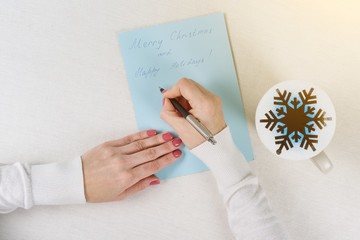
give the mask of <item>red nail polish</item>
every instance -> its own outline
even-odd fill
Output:
[[[148,130],[147,132],[148,136],[153,136],[157,134],[156,130]]]
[[[174,157],[178,158],[179,157],[180,157],[182,153],[181,150],[178,149],[172,152]]]
[[[160,184],[160,180],[156,179],[158,180],[155,180],[151,182],[150,181],[150,185],[155,185]]]
[[[173,146],[177,147],[181,145],[182,144],[182,140],[179,138],[174,138],[176,139],[172,140]]]
[[[165,88],[162,92],[162,94],[166,93],[167,91]]]
[[[169,132],[168,132],[164,134],[163,133],[162,138],[166,141],[168,141],[173,139],[173,135]]]

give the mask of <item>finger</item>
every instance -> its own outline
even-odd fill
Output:
[[[178,112],[177,111],[172,104],[169,99],[165,98],[164,99],[164,103],[162,108],[162,112],[164,112],[174,115],[172,116],[181,117],[181,114]]]
[[[170,100],[166,98],[164,98],[164,102],[161,113],[160,114],[161,119],[163,114],[167,115],[169,114],[173,117],[183,118],[183,117],[174,107]],[[191,108],[189,104],[186,100],[187,99],[182,98],[181,99],[179,102],[188,112],[189,110],[190,112]]]
[[[172,133],[168,132],[165,133],[156,135],[155,136],[140,140],[131,143],[127,145],[123,146],[118,149],[120,153],[125,154],[131,154],[142,151],[151,147],[157,146],[165,142],[172,140],[174,137]]]
[[[199,84],[197,84],[192,80],[186,78],[182,78],[171,88],[167,90],[167,91],[163,93],[165,98],[172,98],[183,97],[188,101],[200,101],[204,98],[204,94],[202,88]]]
[[[118,196],[116,200],[121,200],[126,198],[149,187],[150,186],[159,184],[160,182],[159,178],[155,177],[157,176],[152,175],[141,180],[130,187],[123,192]]]
[[[167,123],[178,133],[178,126],[180,126],[187,125],[188,123],[182,116],[179,112],[176,111],[176,110],[171,103],[169,99],[165,99],[165,102],[162,109],[160,113],[160,118]]]
[[[172,152],[179,148],[182,143],[181,139],[180,138],[176,138],[171,141],[169,141],[155,147],[152,147],[144,150],[127,156],[128,160],[128,163],[131,168],[142,164],[151,161],[155,160],[162,156]]]
[[[137,178],[144,178],[158,172],[169,165],[173,163],[178,159],[180,158],[182,154],[181,150],[178,149],[161,157],[157,159],[140,165],[134,168],[133,168],[132,172],[136,177]]]
[[[156,130],[150,129],[148,130],[146,130],[135,133],[127,136],[120,139],[115,140],[111,141],[108,142],[109,145],[114,147],[118,147],[130,144],[133,142],[143,139],[145,139],[156,135],[157,134]]]
[[[188,100],[183,97],[178,97],[174,99],[179,103],[180,103],[180,104],[185,110],[189,111],[191,108],[190,104],[189,104]]]

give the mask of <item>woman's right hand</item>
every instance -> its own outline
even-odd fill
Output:
[[[195,81],[186,78],[182,78],[171,88],[163,92],[164,102],[160,117],[171,126],[183,141],[184,144],[190,149],[192,149],[205,141],[205,140],[174,108],[169,99],[174,98],[178,100],[180,104],[212,132],[213,136],[226,127],[224,116],[222,109],[221,99],[217,96],[207,90]]]

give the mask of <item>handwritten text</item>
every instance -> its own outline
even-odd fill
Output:
[[[147,78],[156,77],[156,76],[160,70],[160,68],[152,67],[145,68],[143,67],[139,67],[137,71],[135,73],[135,77],[138,78]]]
[[[194,66],[197,67],[201,64],[205,62],[205,60],[202,56],[202,58],[195,59],[191,58],[187,60],[182,60],[173,62],[170,68],[170,69],[179,68],[190,66]]]
[[[170,38],[172,40],[178,40],[194,38],[204,35],[207,35],[212,33],[212,28],[208,28],[206,29],[195,29],[191,31],[176,30],[171,33]]]
[[[129,48],[130,49],[139,49],[152,48],[158,50],[161,48],[163,41],[164,40],[154,40],[146,41],[141,38],[135,38],[132,44]]]

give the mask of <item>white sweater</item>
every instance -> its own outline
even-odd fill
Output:
[[[236,239],[257,239],[261,240],[280,239],[287,239],[286,235],[272,213],[268,203],[264,192],[259,185],[257,178],[250,171],[247,163],[233,142],[229,128],[226,128],[215,137],[218,143],[214,146],[207,142],[193,149],[192,153],[202,160],[209,168],[216,179],[219,191],[222,196],[227,209],[229,222],[232,231]],[[81,158],[66,162],[29,166],[17,163],[0,167],[0,213],[7,213],[12,211],[19,207],[28,209],[35,205],[51,205],[85,203],[83,179]]]
[[[289,239],[273,214],[264,192],[260,186],[257,177],[252,174],[246,161],[243,156],[234,143],[228,127],[216,135],[217,144],[213,145],[208,142],[206,142],[191,151],[206,164],[213,174],[217,183],[219,191],[222,196],[227,209],[229,224],[234,236],[239,240],[278,240]]]

